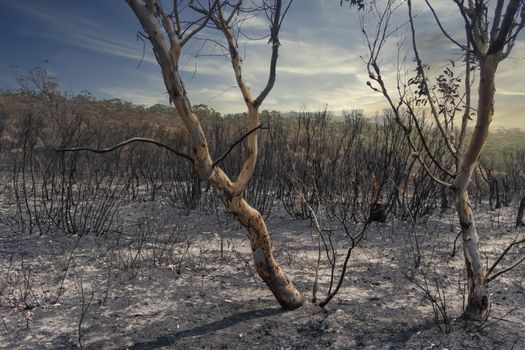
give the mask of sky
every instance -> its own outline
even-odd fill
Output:
[[[17,89],[16,76],[42,65],[59,80],[61,88],[72,95],[87,89],[94,97],[106,99],[118,98],[140,105],[169,104],[162,78],[149,44],[137,39],[137,33],[141,28],[133,13],[124,0],[0,0],[0,29],[3,34],[0,38],[0,89]],[[280,35],[281,46],[279,56],[276,85],[260,108],[285,112],[304,110],[315,111],[327,108],[336,114],[359,108],[369,115],[380,113],[386,106],[385,99],[367,87],[366,67],[361,58],[367,54],[355,8],[340,7],[339,0],[295,0],[286,17]],[[192,104],[206,104],[222,113],[244,112],[246,109],[235,82],[230,62],[213,47],[201,48],[202,40],[194,40],[184,50],[180,70]],[[493,120],[493,127],[525,127],[525,33],[521,33],[511,54],[498,68],[496,87],[496,113]],[[414,0],[418,45],[424,62],[430,65],[431,74],[439,74],[449,59],[457,60],[460,52],[441,35],[422,0]],[[257,95],[266,83],[270,50],[267,40],[249,40],[241,37],[240,48],[243,53],[244,76],[253,94]],[[384,74],[391,88],[395,88],[395,75],[398,56],[397,44],[405,39],[408,27],[400,27],[390,39],[383,52],[381,60]],[[433,3],[445,27],[457,40],[462,40],[463,30],[457,9],[447,0],[434,0]],[[268,26],[260,17],[244,21],[245,30],[255,36],[262,36]],[[394,24],[406,22],[406,10],[403,6],[393,20]],[[404,44],[400,49],[410,63],[413,56]],[[367,29],[373,30],[373,20],[368,19]]]

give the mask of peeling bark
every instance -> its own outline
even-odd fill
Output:
[[[455,205],[460,223],[463,242],[463,250],[465,259],[465,263],[467,275],[468,301],[465,312],[465,316],[470,319],[482,319],[485,311],[488,306],[488,296],[487,285],[479,251],[479,240],[477,232],[472,209],[466,191],[455,191],[454,196]]]
[[[217,190],[222,201],[230,213],[248,230],[256,271],[270,289],[282,307],[283,309],[292,310],[301,307],[305,301],[304,297],[301,294],[287,277],[283,269],[279,266],[272,253],[272,246],[270,236],[267,227],[263,218],[257,210],[253,208],[243,199],[242,195],[235,195],[233,185],[224,172],[217,167],[209,180]]]
[[[189,132],[194,151],[195,166],[198,176],[203,180],[208,181],[218,190],[221,200],[229,211],[248,231],[257,272],[270,289],[280,304],[284,309],[291,310],[301,307],[304,302],[304,298],[287,277],[284,271],[273,257],[271,239],[264,220],[258,211],[251,207],[243,198],[243,191],[253,173],[257,156],[257,132],[250,134],[247,139],[248,147],[248,156],[236,181],[232,182],[224,172],[218,167],[213,168],[206,140],[200,124],[195,115],[192,111],[184,92],[184,96],[172,96],[178,114],[182,117]],[[259,112],[254,108],[249,114],[249,128],[256,127],[259,121]]]
[[[194,155],[194,161],[196,172],[201,180],[210,182],[217,190],[223,203],[231,214],[248,230],[254,259],[257,272],[270,289],[280,304],[285,309],[297,309],[305,302],[303,297],[288,278],[273,256],[270,236],[262,216],[243,199],[243,192],[253,174],[258,152],[257,145],[258,131],[251,133],[247,139],[247,146],[248,152],[241,171],[235,182],[231,181],[221,169],[213,165],[210,155],[206,138],[200,123],[196,115],[193,111],[183,83],[178,71],[178,62],[182,47],[185,41],[175,34],[173,28],[162,9],[154,1],[126,0],[149,37],[158,63],[161,69],[165,85],[171,101],[174,105],[188,132]],[[246,84],[243,79],[241,71],[242,63],[237,51],[237,43],[222,18],[219,26],[223,32],[230,46],[232,64],[235,75],[248,109],[248,126],[250,130],[256,128],[259,124],[259,112]],[[164,36],[164,32],[168,35],[169,45]],[[158,21],[159,13],[163,19]]]
[[[463,44],[452,37],[443,26],[429,0],[425,0],[433,15],[443,35],[456,45],[466,52],[465,92],[464,109],[458,143],[456,148],[448,128],[444,129],[440,121],[441,117],[433,102],[436,96],[429,87],[425,73],[426,69],[420,58],[417,47],[416,35],[412,12],[412,0],[407,1],[412,40],[413,51],[418,73],[421,79],[418,94],[413,94],[407,86],[401,82],[398,69],[398,85],[399,101],[392,99],[383,79],[379,65],[381,50],[390,32],[389,23],[393,10],[389,2],[381,15],[376,17],[377,27],[373,41],[368,37],[364,23],[361,27],[370,52],[367,68],[371,81],[366,83],[375,91],[382,93],[387,100],[395,116],[395,120],[403,130],[408,143],[422,167],[432,179],[452,192],[461,227],[468,284],[468,303],[465,316],[475,319],[481,319],[485,316],[489,302],[486,284],[495,278],[490,276],[491,269],[487,272],[483,271],[479,250],[477,233],[472,210],[469,202],[467,189],[488,136],[490,126],[494,112],[495,76],[498,64],[510,54],[519,33],[525,26],[525,3],[521,0],[498,0],[494,14],[490,14],[492,9],[488,2],[474,1],[454,0],[464,21],[467,44]],[[418,116],[412,109],[413,102],[421,99],[422,95],[427,98],[436,128],[446,145],[447,156],[455,161],[456,171],[450,171],[432,156],[425,144],[425,138],[417,124]],[[479,65],[478,106],[475,126],[466,151],[464,147],[467,125],[471,111],[470,100],[470,57],[477,58]],[[405,124],[400,114],[406,111],[413,120],[424,148],[436,167],[452,179],[452,183],[442,180],[434,174],[422,159],[411,137],[412,127]]]
[[[467,188],[477,164],[478,160],[488,136],[489,128],[494,112],[495,75],[500,56],[496,55],[490,55],[483,58],[480,62],[480,68],[479,97],[476,124],[470,143],[460,165],[460,172],[456,177],[452,188],[457,212],[460,223],[463,242],[463,250],[467,275],[468,301],[465,313],[466,318],[478,320],[482,319],[488,307],[489,301],[487,288],[486,275],[483,268],[479,251],[479,242],[472,209],[468,197]]]

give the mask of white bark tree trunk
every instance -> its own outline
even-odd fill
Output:
[[[484,312],[488,306],[488,294],[487,287],[479,250],[479,240],[477,232],[472,209],[468,197],[467,191],[456,191],[454,194],[454,200],[461,228],[463,244],[463,250],[467,275],[468,300],[465,312],[465,316],[470,319],[482,319]]]
[[[280,304],[285,309],[292,310],[301,307],[305,300],[286,275],[275,259],[272,253],[272,245],[269,233],[264,220],[260,213],[249,205],[244,199],[242,195],[235,195],[233,184],[222,170],[217,167],[209,180],[217,190],[223,203],[231,214],[248,230],[256,271],[270,289]]]
[[[467,272],[468,301],[465,313],[466,317],[472,319],[482,319],[488,307],[489,301],[487,289],[486,274],[483,268],[479,251],[479,241],[472,209],[468,197],[468,187],[472,174],[476,167],[480,155],[488,136],[489,128],[494,112],[495,75],[500,56],[497,54],[485,56],[480,62],[480,78],[478,95],[479,97],[476,124],[472,137],[467,150],[461,160],[459,173],[456,177],[452,187],[455,205],[460,223],[462,233],[466,272]]]
[[[132,9],[144,29],[147,33],[157,60],[162,71],[163,79],[171,101],[174,105],[188,132],[193,151],[196,172],[201,180],[210,182],[217,190],[223,203],[231,214],[248,230],[255,264],[257,272],[270,289],[280,304],[285,309],[297,309],[305,302],[303,297],[288,278],[273,256],[270,236],[263,218],[258,211],[251,207],[243,198],[244,191],[253,173],[257,157],[257,131],[250,134],[247,139],[248,153],[240,173],[235,182],[231,181],[221,169],[213,165],[210,155],[206,138],[199,121],[191,106],[178,71],[178,62],[183,44],[180,39],[173,31],[168,19],[164,18],[166,14],[161,14],[163,26],[168,35],[170,46],[164,36],[164,32],[158,19],[159,13],[162,9],[157,7],[155,1],[126,0]],[[231,59],[237,80],[249,111],[249,130],[256,128],[259,124],[259,112],[241,75],[241,59],[233,50]],[[229,43],[235,50],[236,43],[230,33],[225,31]]]

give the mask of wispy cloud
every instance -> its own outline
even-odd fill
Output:
[[[135,77],[131,80],[118,80],[108,82],[96,89],[95,93],[102,94],[106,98],[116,98],[126,100],[138,105],[150,106],[156,104],[168,104],[169,100],[161,75],[150,71],[139,71],[132,69],[124,69],[118,72],[119,75],[131,75]],[[136,83],[140,80],[140,84]]]
[[[117,85],[119,86],[102,87],[97,90],[103,93],[103,94],[107,94],[110,98],[115,98],[122,99],[126,101],[131,101],[135,104],[140,105],[151,106],[157,104],[168,104],[168,99],[167,94],[161,94],[148,89],[141,88],[134,85]]]
[[[84,49],[131,59],[156,64],[156,61],[149,49],[148,43],[143,55],[142,45],[141,41],[131,45],[129,38],[130,34],[120,35],[116,30],[74,14],[61,12],[37,6],[29,6],[21,2],[16,2],[9,5],[22,12],[42,22],[47,30],[23,29],[23,34],[29,35],[35,37],[49,39],[69,45],[77,46]]]
[[[366,59],[367,51],[360,32],[360,25],[355,9],[340,7],[338,1],[313,0],[294,2],[284,22],[280,36],[281,46],[278,64],[276,85],[261,108],[286,111],[299,109],[304,105],[312,109],[321,109],[326,105],[332,110],[362,109],[371,114],[382,111],[386,106],[384,98],[367,87],[366,83],[369,78],[362,57]],[[125,5],[114,9],[116,13],[130,15],[119,17],[118,25],[110,20],[111,13],[101,11],[98,16],[70,10],[76,6],[55,6],[52,0],[14,1],[0,0],[1,7],[15,10],[33,20],[33,24],[19,27],[25,35],[52,40],[62,46],[61,52],[54,61],[68,67],[69,79],[82,79],[74,76],[76,71],[88,74],[94,91],[102,97],[122,98],[140,104],[168,103],[163,82],[149,43],[146,44],[143,58],[143,43],[136,40],[133,33],[140,27]],[[231,65],[226,58],[224,49],[213,42],[222,39],[220,32],[206,31],[184,49],[180,65],[180,70],[192,103],[205,103],[224,113],[245,111],[244,103],[236,85]],[[512,56],[499,65],[496,84],[496,115],[494,121],[499,126],[517,123],[525,108],[523,81],[525,77],[525,41],[522,34],[514,48]],[[440,32],[424,2],[414,2],[414,12],[418,14],[416,18],[418,48],[425,63],[430,65],[429,76],[439,74],[451,55],[457,58],[460,52]],[[410,40],[405,40],[405,45],[398,49],[397,42],[409,38],[406,5],[391,20],[401,25],[384,48],[381,62],[383,77],[395,94],[398,56],[406,56],[406,69],[409,74],[414,72],[413,57]],[[270,48],[266,39],[256,41],[241,37],[239,42],[244,64],[243,74],[253,94],[257,95],[267,83]],[[448,32],[458,40],[464,40],[464,30],[458,10],[444,1],[434,1],[434,6]],[[267,32],[268,24],[265,18],[251,18],[243,23],[244,31],[257,37]],[[97,62],[90,65],[92,72],[82,72],[91,61]],[[144,63],[139,70],[134,69],[141,59]],[[104,69],[96,66],[100,60],[105,65]],[[122,58],[129,60],[129,66],[123,64]],[[85,80],[73,85],[78,86],[85,84]],[[105,76],[95,77],[102,70]],[[373,20],[366,25],[373,28]]]

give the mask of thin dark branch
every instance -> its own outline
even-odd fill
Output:
[[[211,18],[212,12],[215,6],[216,5],[214,5],[211,10],[207,13],[202,23],[189,33],[182,39],[180,45],[181,47],[185,45],[188,41],[203,29],[206,27],[208,23]],[[190,27],[186,28],[189,29],[189,28]]]
[[[407,103],[405,104],[408,108],[408,109],[413,121],[423,146],[427,154],[434,164],[445,174],[451,178],[452,178],[456,177],[450,172],[439,162],[437,160],[431,151],[429,147],[426,139],[424,135],[423,136],[423,131],[415,114],[411,106]]]
[[[525,255],[523,256],[513,264],[504,269],[499,271],[487,279],[487,283],[491,282],[492,281],[501,275],[513,269],[519,265],[524,261],[525,261]]]
[[[263,128],[262,124],[261,124],[251,130],[238,139],[229,147],[227,151],[225,151],[218,159],[213,162],[212,167],[213,168],[223,161],[234,148],[251,134],[259,129],[266,129],[264,128]]]
[[[415,60],[419,71],[421,75],[423,86],[424,84],[425,93],[428,99],[428,103],[430,104],[430,108],[436,124],[445,142],[447,148],[452,156],[456,159],[458,159],[457,151],[454,148],[450,140],[449,136],[445,130],[440,120],[434,103],[430,94],[431,90],[428,84],[424,66],[420,57],[416,42],[416,32],[413,19],[412,8],[412,4],[411,0],[407,1],[410,24],[411,34],[413,51],[415,56]]]
[[[455,256],[456,253],[457,241],[460,236],[462,232],[460,231],[459,231],[455,238],[453,243],[453,247],[452,251],[450,255],[451,258]]]
[[[138,31],[136,36],[136,40],[141,40],[143,45],[142,49],[142,53],[141,58],[137,66],[137,69],[139,69],[142,63],[145,56],[146,44],[145,40],[143,39],[149,39],[145,34],[140,31]]]
[[[281,15],[281,1],[277,1],[275,6],[271,28],[270,41],[272,45],[272,52],[270,62],[270,71],[267,83],[265,87],[256,99],[255,98],[254,105],[255,107],[259,107],[272,89],[275,83],[276,77],[276,68],[280,43],[279,40],[279,34],[280,28],[282,21],[288,10],[291,5],[292,1],[290,1],[284,11],[283,15]]]
[[[312,303],[316,304],[317,300],[318,283],[319,277],[319,271],[321,259],[321,247],[322,229],[319,223],[317,216],[312,208],[304,196],[301,190],[299,193],[302,201],[310,212],[317,232],[318,255],[315,272],[314,281],[312,289]],[[331,262],[330,258],[328,257],[329,261]],[[314,181],[315,184],[315,178]],[[325,245],[326,248],[326,242]]]
[[[468,51],[469,49],[468,47],[460,43],[449,35],[442,25],[442,24],[434,9],[428,0],[424,0],[430,9],[440,29],[445,37],[446,37],[453,43],[463,50]]]
[[[176,27],[176,31],[179,36],[181,35],[181,27],[180,14],[178,6],[178,0],[173,0],[173,14]]]
[[[502,270],[492,276],[489,276],[492,272],[503,259],[512,248],[517,245],[521,244],[525,242],[525,238],[522,239],[517,241],[515,240],[507,246],[505,250],[502,252],[498,258],[488,270],[486,275],[490,277],[487,279],[487,283],[493,280],[500,275],[512,269],[521,263],[525,258],[525,255],[514,264],[509,267]]]
[[[351,236],[351,244],[347,251],[344,262],[343,262],[341,274],[337,284],[333,291],[327,295],[326,299],[319,303],[319,307],[325,307],[338,292],[345,278],[346,272],[351,254],[353,250],[359,243],[364,236],[366,230],[370,222],[368,219],[363,225],[359,233],[354,240]]]
[[[478,332],[488,327],[498,323],[499,322],[504,320],[506,316],[510,315],[513,312],[517,310],[518,310],[518,308],[514,308],[510,310],[505,314],[501,317],[497,318],[494,319],[494,321],[486,323],[482,323],[473,327],[470,329],[466,330],[466,333],[469,333],[473,331],[477,331]]]
[[[180,152],[165,144],[159,141],[151,139],[146,138],[136,137],[137,138],[132,138],[107,148],[98,149],[89,147],[63,148],[55,149],[56,152],[72,152],[87,151],[95,153],[107,153],[132,143],[137,142],[150,143],[165,149],[175,154],[192,162],[195,160],[192,157],[184,153]]]
[[[481,52],[477,42],[476,41],[472,33],[472,25],[468,15],[463,5],[463,2],[458,0],[454,0],[464,20],[465,27],[465,31],[467,35],[467,39],[471,46],[472,46],[472,50],[476,56],[479,56]]]
[[[240,1],[238,1],[238,3],[234,5],[230,5],[232,6],[232,9],[230,14],[226,20],[225,23],[229,26],[236,14],[237,15],[239,13],[241,4],[242,4],[242,0]]]

